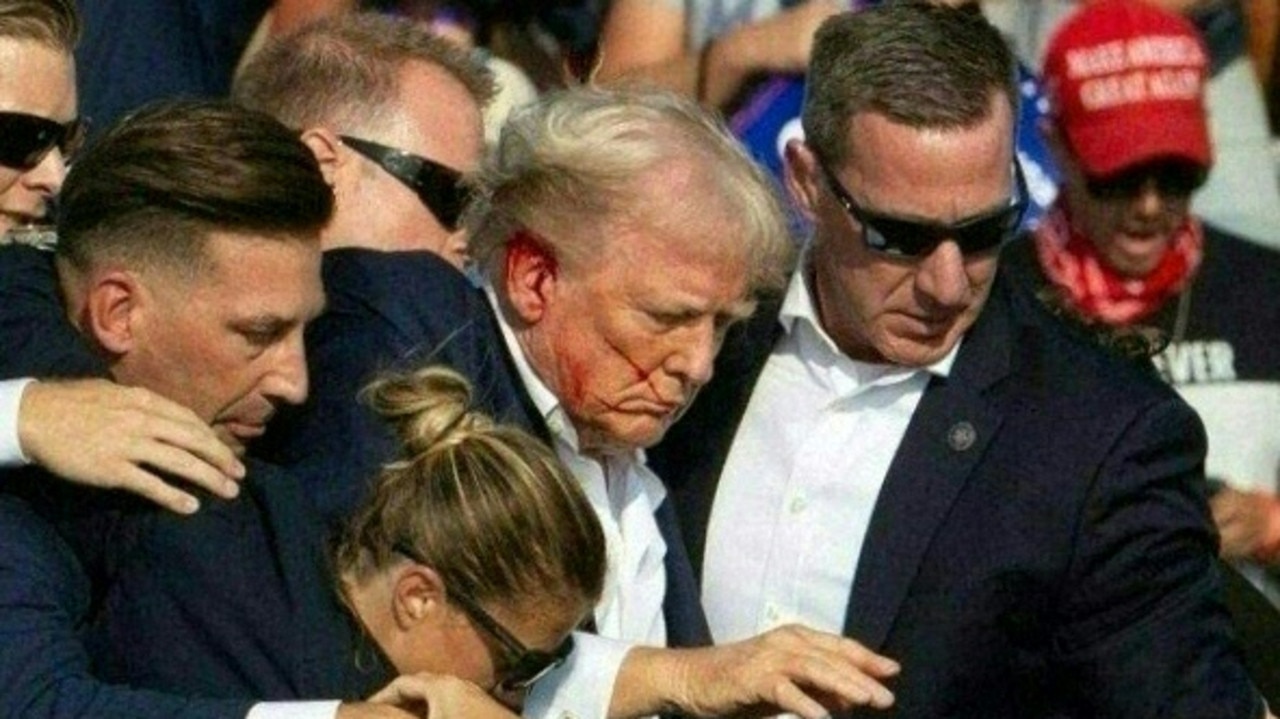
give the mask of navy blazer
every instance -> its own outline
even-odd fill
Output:
[[[901,662],[903,672],[889,684],[898,698],[892,711],[867,716],[920,717],[1257,717],[1263,708],[1234,647],[1215,562],[1216,541],[1203,494],[1205,437],[1195,414],[1155,377],[1109,357],[1083,337],[1074,336],[1035,302],[998,277],[985,310],[966,336],[948,378],[932,378],[888,470],[855,572],[844,633]],[[727,339],[714,379],[650,458],[667,481],[684,526],[695,568],[700,574],[705,534],[721,469],[754,385],[781,330],[772,307]]]
[[[171,515],[130,496],[71,486],[33,467],[0,474],[0,717],[182,717],[243,719],[256,698],[359,698],[386,681],[385,672],[367,677],[351,665],[350,621],[335,605],[326,567],[319,565],[323,526],[292,483],[262,464],[252,462],[241,501],[228,502],[205,496],[201,513],[189,518]],[[0,355],[0,377],[105,374],[104,367],[64,316],[51,255],[26,246],[0,246],[0,333],[7,351]]]
[[[382,370],[411,368],[433,363],[447,364],[472,381],[478,407],[495,417],[521,426],[549,442],[551,436],[520,378],[487,298],[460,272],[431,252],[388,253],[361,249],[327,250],[323,267],[328,304],[325,313],[307,329],[307,347],[312,392],[306,404],[275,419],[262,447],[263,455],[297,475],[330,522],[340,522],[358,505],[379,465],[396,456],[397,444],[387,426],[366,406],[354,400],[358,392]],[[666,502],[654,514],[667,547],[665,562],[668,587],[663,607],[669,643],[675,647],[709,644],[709,634],[675,512]]]
[[[23,245],[0,245],[0,339],[0,378],[35,377],[39,378],[105,376],[107,369],[67,318],[61,297],[52,253]]]
[[[337,580],[331,566],[326,527],[294,479],[263,463],[250,461],[240,497],[231,501],[205,495],[201,511],[191,516],[179,516],[139,502],[92,518],[89,532],[66,531],[74,543],[99,542],[106,548],[99,558],[106,588],[87,641],[97,676],[105,680],[190,696],[271,700],[326,699],[361,700],[388,683],[395,674],[340,600]],[[93,554],[89,546],[82,546],[81,556]]]
[[[19,497],[0,493],[0,717],[27,719],[67,719],[85,717],[100,719],[244,719],[254,702],[245,699],[223,700],[189,698],[109,684],[92,675],[82,634],[91,604],[91,588],[77,559],[50,524]],[[14,473],[5,473],[0,483],[15,481]]]

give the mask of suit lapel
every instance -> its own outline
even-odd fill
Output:
[[[757,380],[782,329],[777,319],[780,303],[775,301],[761,306],[751,320],[734,328],[726,340],[716,362],[714,378],[702,391],[687,413],[667,434],[660,445],[647,453],[650,466],[664,482],[673,499],[694,575],[700,581],[707,528],[720,474]]]
[[[963,343],[949,378],[933,377],[917,408],[887,474],[861,552],[845,622],[845,633],[875,649],[882,646],[932,539],[1001,424],[1003,416],[984,398],[985,390],[1008,374],[1012,339],[1005,291],[997,284],[982,315]]]

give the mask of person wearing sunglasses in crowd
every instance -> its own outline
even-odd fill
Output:
[[[194,495],[160,478],[165,475],[225,496],[233,496],[244,468],[207,425],[185,408],[143,388],[122,388],[105,381],[41,382],[16,378],[0,382],[0,466],[15,466],[30,462],[49,468],[55,476],[88,485],[124,488],[150,498],[176,511],[194,511]],[[0,4],[0,245],[8,241],[45,245],[52,239],[49,210],[65,176],[66,165],[80,143],[84,122],[77,114],[76,77],[72,53],[80,33],[80,19],[72,0],[3,0]],[[77,363],[74,332],[60,344],[56,332],[45,332],[42,337],[9,335],[5,351],[11,359],[20,353],[40,355],[32,368],[44,379],[95,372]],[[0,290],[0,301],[12,307],[29,307],[40,295],[33,284],[49,279],[27,273],[11,278]]]
[[[471,192],[466,178],[478,168],[484,145],[481,110],[493,94],[492,78],[479,62],[419,24],[380,14],[360,13],[326,19],[266,45],[243,69],[233,87],[233,100],[299,128],[335,192],[335,214],[322,233],[327,311],[312,324],[307,336],[309,369],[319,380],[303,411],[283,417],[259,444],[260,452],[299,475],[328,521],[339,525],[363,496],[363,483],[386,456],[369,450],[362,438],[377,435],[388,453],[395,445],[373,412],[355,411],[357,393],[377,372],[393,362],[405,368],[423,359],[459,367],[477,366],[494,342],[486,327],[457,328],[453,314],[441,310],[462,303],[466,317],[484,309],[461,270],[467,251],[460,217]],[[466,373],[484,401],[496,395],[489,378]],[[343,436],[351,440],[332,444],[328,436]],[[503,416],[502,407],[486,406],[496,416]],[[322,427],[324,440],[307,432]]]
[[[1205,96],[1210,57],[1193,24],[1176,14],[1148,4],[1108,1],[1086,5],[1060,27],[1048,46],[1044,68],[1053,90],[1052,125],[1045,129],[1066,173],[1063,198],[1043,228],[1007,252],[1009,268],[1065,317],[1091,328],[1103,342],[1144,361],[1150,356],[1161,376],[1176,387],[1206,421],[1211,447],[1206,471],[1223,485],[1212,500],[1226,558],[1256,565],[1247,570],[1280,603],[1280,584],[1262,568],[1280,566],[1280,502],[1276,497],[1276,467],[1280,465],[1280,444],[1255,424],[1280,414],[1280,306],[1280,254],[1202,221],[1190,212],[1191,199],[1207,178],[1213,160]],[[1084,72],[1072,68],[1117,44],[1141,48],[1158,43],[1174,49],[1144,63],[1097,64]],[[1116,94],[1112,89],[1135,78],[1167,92],[1135,95]]]
[[[814,224],[813,235],[785,297],[726,339],[713,381],[649,457],[670,486],[696,567],[712,632],[720,641],[746,636],[779,622],[800,620],[827,631],[839,631],[900,662],[901,673],[886,682],[897,698],[892,713],[906,717],[1261,717],[1265,708],[1236,654],[1215,571],[1213,528],[1200,491],[1205,444],[1194,414],[1167,386],[1073,334],[998,272],[1000,246],[1014,234],[1027,199],[1014,158],[1014,60],[1000,34],[976,14],[908,0],[827,20],[815,38],[803,119],[806,139],[787,146],[788,186]]]

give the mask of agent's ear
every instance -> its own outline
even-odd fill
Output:
[[[784,183],[789,193],[805,218],[812,222],[816,219],[817,209],[823,182],[817,158],[812,149],[800,139],[792,139],[787,143],[784,154]]]
[[[559,279],[560,267],[552,249],[539,237],[530,231],[521,229],[515,232],[505,245],[504,278],[506,289],[506,299],[520,320],[527,325],[537,324],[543,317]]]
[[[327,127],[317,126],[303,131],[300,137],[316,158],[326,182],[336,189],[346,178],[346,174],[355,169],[353,153],[344,145],[338,135]]]
[[[136,348],[140,332],[144,330],[148,319],[147,314],[154,303],[150,293],[135,274],[122,270],[112,270],[93,277],[88,287],[81,317],[77,318],[81,328],[93,338],[99,346],[114,356],[125,356]]]
[[[392,600],[392,609],[393,619],[398,629],[406,631],[423,622],[439,616],[446,607],[446,591],[442,578],[434,569],[418,564],[411,564],[404,567],[395,581]]]

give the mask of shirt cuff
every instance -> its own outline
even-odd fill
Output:
[[[575,646],[567,661],[533,686],[524,706],[523,715],[530,719],[603,719],[607,714],[615,683],[623,661],[633,644],[577,631],[574,636]]]
[[[260,702],[251,707],[246,719],[336,719],[340,701],[290,701]]]
[[[33,382],[33,379],[26,378],[0,381],[0,467],[11,467],[29,463],[29,459],[24,454],[20,444],[18,427],[21,399],[26,386]]]

